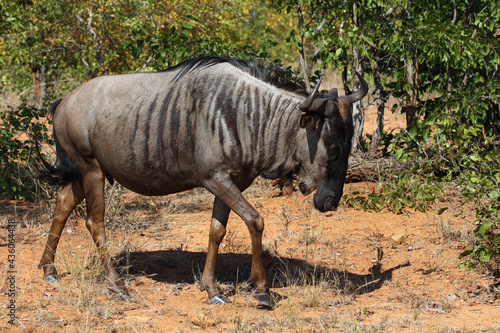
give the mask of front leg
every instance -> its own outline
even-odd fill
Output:
[[[264,228],[264,220],[251,204],[245,199],[240,190],[234,183],[228,175],[218,173],[212,178],[204,182],[204,187],[225,203],[228,207],[241,217],[245,222],[250,233],[252,246],[252,257],[251,278],[254,283],[253,295],[258,301],[267,306],[271,306],[268,286],[262,258],[262,235]]]
[[[214,202],[212,218],[210,228],[209,241],[206,261],[201,282],[201,287],[207,291],[208,295],[208,302],[211,304],[215,304],[232,303],[225,295],[221,294],[218,286],[215,280],[215,270],[219,247],[226,233],[226,227],[230,209],[222,200],[216,197]]]

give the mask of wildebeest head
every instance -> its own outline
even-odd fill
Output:
[[[327,95],[316,97],[321,80],[308,98],[299,107],[304,113],[301,118],[300,126],[306,129],[307,144],[299,148],[298,157],[300,168],[299,172],[300,182],[299,187],[302,193],[308,193],[317,188],[317,192],[314,196],[314,205],[320,212],[336,210],[343,193],[343,187],[348,167],[348,159],[351,148],[351,140],[353,133],[352,119],[350,109],[350,104],[363,98],[368,91],[368,85],[358,73],[362,88],[351,95],[338,97],[336,89],[332,89]]]

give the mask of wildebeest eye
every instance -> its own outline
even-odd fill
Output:
[[[338,161],[340,155],[337,153],[329,155],[327,159],[327,163],[334,162],[334,164],[337,160]]]
[[[339,151],[339,146],[337,144],[333,144],[328,147],[328,151],[329,159],[333,156],[334,156],[338,155]]]
[[[336,162],[340,158],[342,151],[341,147],[339,145],[335,144],[331,144],[328,148],[327,150],[328,156],[327,161],[330,162]]]
[[[327,162],[335,162],[338,158],[339,155],[337,154],[333,154],[335,155],[330,155],[327,160]]]

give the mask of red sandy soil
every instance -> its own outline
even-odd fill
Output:
[[[221,247],[216,279],[233,304],[209,305],[198,283],[204,264],[213,196],[201,189],[160,198],[142,197],[126,191],[118,191],[116,185],[108,193],[107,235],[110,248],[132,297],[132,302],[124,302],[108,292],[95,255],[95,249],[84,223],[85,209],[81,206],[71,217],[63,233],[55,262],[62,280],[52,284],[42,280],[42,272],[37,267],[46,240],[53,203],[29,203],[1,200],[0,276],[3,286],[0,298],[0,330],[16,332],[192,332],[363,332],[453,332],[500,331],[500,304],[499,281],[483,272],[472,273],[459,268],[459,255],[466,246],[472,229],[473,210],[455,200],[432,208],[426,213],[409,211],[399,215],[385,210],[374,214],[343,205],[334,213],[318,213],[311,205],[312,196],[305,197],[296,192],[285,198],[266,182],[260,180],[244,193],[251,203],[260,211],[266,222],[264,235],[265,265],[277,304],[273,310],[264,309],[250,296],[250,246],[248,232],[242,220],[232,213],[228,225],[228,233]],[[15,285],[16,325],[8,325],[8,298],[7,225],[9,217],[21,225],[16,230]],[[363,195],[377,190],[374,183],[346,184],[346,194],[358,191]],[[453,215],[460,208],[467,212],[460,219]],[[436,214],[443,205],[452,208],[441,215]],[[384,255],[378,258],[381,249]]]
[[[0,331],[19,332],[202,332],[500,332],[500,280],[482,272],[473,273],[460,268],[459,254],[470,244],[474,218],[473,208],[455,199],[430,207],[427,212],[408,211],[398,214],[386,210],[374,213],[342,205],[336,213],[319,213],[311,207],[312,196],[303,197],[297,192],[285,198],[266,181],[259,180],[244,194],[265,218],[264,244],[267,275],[276,304],[273,310],[264,309],[250,296],[250,239],[245,225],[235,214],[231,214],[226,237],[221,245],[216,278],[224,292],[234,303],[223,305],[208,305],[206,293],[199,290],[199,279],[204,265],[213,197],[204,190],[196,190],[160,198],[147,198],[119,189],[116,185],[108,190],[106,227],[109,246],[132,297],[132,302],[124,302],[108,292],[90,235],[85,227],[85,207],[80,205],[70,218],[63,234],[56,258],[56,265],[62,281],[52,284],[42,280],[42,271],[37,268],[49,231],[54,202],[31,203],[0,199]],[[8,219],[14,220],[18,226],[15,230],[15,299],[9,296],[11,274],[8,259]],[[358,192],[364,195],[378,190],[376,183],[355,183],[344,186],[346,195]],[[386,110],[385,128],[388,132],[401,126],[405,117]],[[376,116],[374,107],[366,111],[365,133],[372,134]],[[9,324],[9,305],[15,300],[16,325]],[[443,215],[436,214],[443,207],[450,207]],[[460,218],[454,215],[461,210],[465,211]]]

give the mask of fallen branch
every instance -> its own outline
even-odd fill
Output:
[[[381,179],[381,176],[400,171],[406,168],[405,164],[393,158],[388,157],[386,158],[380,158],[367,160],[362,156],[357,155],[355,156],[351,156],[349,162],[349,167],[346,179],[347,183],[351,182],[372,181],[377,181]]]

